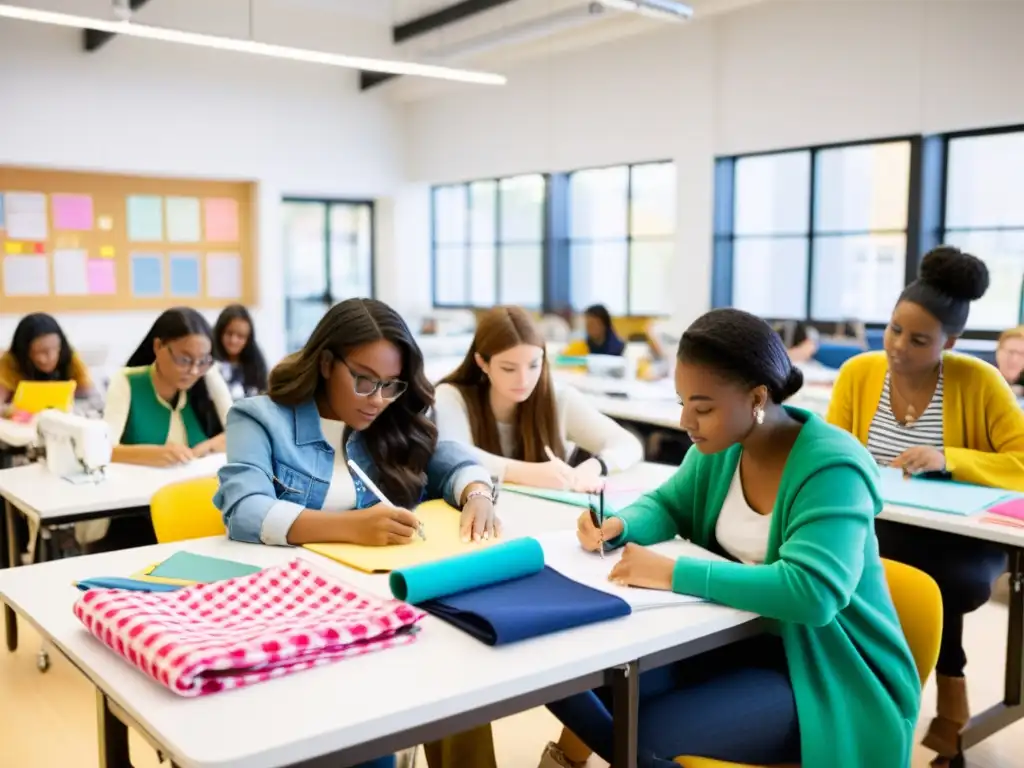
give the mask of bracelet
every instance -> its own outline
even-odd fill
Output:
[[[495,495],[493,491],[489,492],[484,490],[476,489],[468,493],[463,503],[464,508],[473,498],[480,497],[485,498],[493,504],[495,501]]]

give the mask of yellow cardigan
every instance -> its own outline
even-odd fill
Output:
[[[959,481],[1024,492],[1024,411],[1018,404],[1008,385],[996,368],[973,356],[947,352],[943,356],[943,439],[947,470]],[[878,407],[888,367],[884,351],[862,353],[844,363],[835,383],[826,421],[851,432],[866,446],[870,426]]]

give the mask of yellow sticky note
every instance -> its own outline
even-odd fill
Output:
[[[491,539],[479,542],[462,542],[459,531],[460,513],[442,500],[423,502],[414,511],[424,528],[426,541],[416,536],[410,544],[375,547],[344,543],[306,544],[305,548],[348,566],[369,573],[388,572],[439,560],[474,551],[499,543],[501,539]]]
[[[5,253],[10,254],[19,254],[23,252],[23,248],[22,243],[18,242],[11,242],[9,241],[5,243]]]
[[[106,258],[111,259],[115,257],[115,251],[113,246],[102,246],[99,252],[101,258]]]
[[[97,220],[97,226],[99,230],[106,231],[110,231],[113,226],[113,222],[111,216],[99,216]]]

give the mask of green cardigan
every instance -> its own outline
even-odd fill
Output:
[[[674,567],[673,590],[772,618],[785,647],[801,732],[802,764],[806,768],[833,768],[837,766],[870,766],[874,768],[908,768],[913,734],[920,703],[920,681],[889,594],[872,522],[883,506],[875,485],[878,469],[868,453],[853,437],[805,411],[789,408],[789,414],[804,423],[786,464],[773,511],[765,565],[680,558]],[[738,445],[712,456],[690,449],[679,471],[663,485],[618,514],[626,528],[616,544],[630,542],[647,545],[680,536],[724,555],[715,538],[716,522],[738,465],[741,449]]]

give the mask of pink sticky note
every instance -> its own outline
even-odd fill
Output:
[[[992,507],[988,511],[989,513],[1015,519],[1024,522],[1024,498],[1017,498],[1003,502]]]
[[[116,293],[115,261],[107,259],[90,259],[87,264],[87,283],[89,293],[95,295],[108,295]]]
[[[53,209],[54,228],[58,230],[76,230],[85,231],[93,229],[93,201],[91,196],[85,195],[76,195],[56,194],[51,197]]]
[[[238,205],[236,200],[225,198],[208,198],[204,200],[205,238],[209,242],[237,242],[239,229],[238,220]]]

